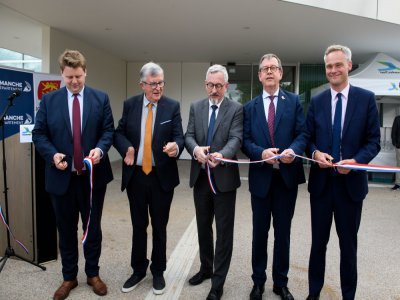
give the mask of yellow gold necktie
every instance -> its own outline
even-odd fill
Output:
[[[147,175],[152,171],[152,123],[153,115],[152,108],[153,104],[149,102],[148,107],[148,113],[146,121],[145,130],[144,143],[142,167],[143,172]]]

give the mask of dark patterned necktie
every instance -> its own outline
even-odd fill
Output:
[[[79,102],[78,97],[79,94],[74,94],[73,107],[72,117],[73,129],[73,144],[74,154],[73,152],[74,165],[75,169],[79,172],[83,169],[83,154],[81,140],[81,121],[80,106]]]
[[[338,93],[337,96],[338,99],[336,105],[334,119],[332,130],[332,155],[334,159],[334,162],[339,162],[340,160],[340,155],[341,135],[341,131],[342,109],[342,104],[341,93]]]
[[[212,105],[211,107],[213,111],[210,117],[208,129],[207,138],[207,146],[210,146],[212,141],[212,137],[215,125],[216,117],[216,111],[218,108],[218,106],[216,105]]]
[[[272,146],[275,147],[274,136],[274,130],[275,112],[275,106],[273,101],[274,101],[275,96],[268,96],[268,97],[270,100],[269,108],[268,113],[268,128],[270,136]]]

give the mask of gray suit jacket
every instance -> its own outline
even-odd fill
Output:
[[[210,153],[217,152],[221,153],[224,158],[236,159],[236,153],[240,148],[242,143],[243,129],[243,109],[242,105],[227,98],[225,98],[221,104],[217,117],[214,129],[212,142],[210,146]],[[201,169],[201,165],[193,156],[193,151],[196,146],[205,146],[207,136],[209,117],[209,99],[202,99],[191,104],[190,111],[189,120],[185,137],[185,146],[190,155],[192,155],[190,182],[190,188],[195,185]],[[221,192],[226,192],[234,190],[240,186],[240,180],[238,164],[219,164],[213,171],[214,178],[217,189]]]

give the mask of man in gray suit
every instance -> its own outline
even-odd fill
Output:
[[[191,106],[187,131],[185,137],[185,146],[188,152],[192,155],[190,181],[190,187],[194,187],[193,191],[196,214],[201,266],[200,271],[189,280],[190,285],[197,285],[211,277],[212,285],[207,300],[220,299],[223,293],[223,287],[229,267],[232,255],[234,222],[236,195],[236,190],[240,185],[240,179],[238,165],[222,163],[215,158],[236,159],[236,153],[241,148],[243,128],[243,109],[240,104],[229,99],[224,96],[229,84],[226,68],[220,65],[213,65],[207,70],[205,84],[208,98],[194,102]],[[215,215],[217,237],[215,253],[214,252],[213,231],[212,224]],[[210,169],[210,177],[216,192],[213,192],[208,181],[207,164]]]

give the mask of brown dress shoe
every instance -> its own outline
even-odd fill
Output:
[[[74,280],[68,281],[64,281],[59,288],[58,288],[53,297],[54,300],[63,300],[67,298],[71,290],[77,287],[78,283],[76,277]]]
[[[107,287],[105,283],[101,280],[99,276],[94,276],[96,277],[88,277],[87,280],[87,284],[93,287],[93,289],[94,293],[100,296],[103,296],[107,294]]]

